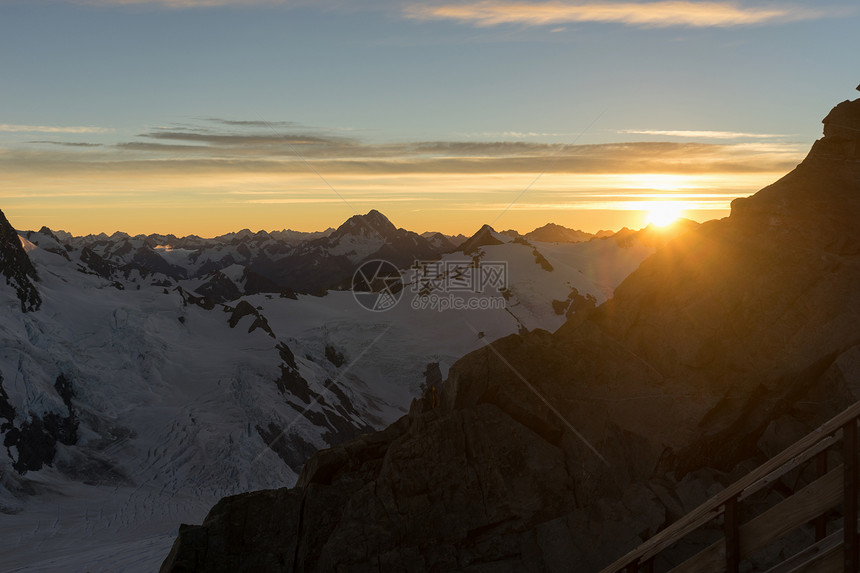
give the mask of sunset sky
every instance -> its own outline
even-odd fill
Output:
[[[229,0],[0,0],[0,207],[19,230],[47,226],[79,234],[113,232],[215,235],[244,228],[319,230],[375,208],[408,230],[472,234],[482,223],[526,232],[549,221],[589,231],[644,226],[653,202],[669,202],[697,221],[726,216],[730,200],[753,193],[793,169],[821,133],[821,119],[834,104],[853,97],[860,78],[860,7],[846,0],[816,2],[536,1],[477,0],[472,2]]]

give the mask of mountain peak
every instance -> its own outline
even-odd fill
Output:
[[[52,238],[58,242],[60,242],[59,238],[57,236],[50,228],[46,226],[42,226],[38,233],[48,236]]]
[[[41,298],[34,284],[38,279],[38,275],[22,245],[21,239],[6,218],[2,211],[0,211],[0,275],[4,276],[8,285],[15,289],[17,296],[21,303],[21,310],[25,312],[38,310],[41,305]]]
[[[396,228],[385,215],[377,210],[373,209],[363,216],[363,219],[372,225],[376,230],[383,231],[396,230]]]
[[[373,234],[383,238],[389,237],[398,230],[390,221],[387,217],[377,210],[374,209],[363,215],[358,214],[351,217],[336,230],[332,235],[334,237],[348,234],[353,235],[362,235]]]
[[[472,253],[482,246],[503,244],[502,243],[506,242],[501,239],[499,234],[488,224],[484,224],[475,234],[460,245],[458,250],[468,255]]]

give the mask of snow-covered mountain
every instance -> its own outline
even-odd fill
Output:
[[[124,235],[77,237],[47,229],[19,234],[0,216],[0,347],[0,426],[6,451],[0,456],[0,532],[14,549],[0,553],[0,570],[153,571],[164,557],[180,522],[199,522],[213,502],[226,495],[293,484],[304,461],[315,451],[389,424],[404,414],[424,383],[440,380],[460,356],[509,333],[539,328],[554,330],[579,308],[604,301],[655,247],[653,242],[632,237],[573,243],[539,243],[500,234],[484,226],[460,252],[395,226],[376,210],[350,219],[333,232],[292,243],[265,233],[242,232],[216,239]],[[358,264],[372,259],[388,259],[403,270],[401,301],[388,312],[368,312],[346,288]]]

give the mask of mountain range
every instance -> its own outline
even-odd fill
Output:
[[[183,526],[161,572],[258,570],[275,571],[595,571],[601,569],[860,397],[860,199],[860,100],[839,103],[824,119],[824,134],[794,171],[750,197],[734,200],[729,218],[698,225],[660,246],[599,305],[581,304],[557,330],[527,329],[484,344],[452,365],[444,381],[413,402],[408,413],[384,429],[315,453],[304,466],[296,486],[223,498],[198,526]],[[672,547],[654,563],[655,570],[668,570],[722,533],[718,521],[698,539]],[[782,498],[811,483],[811,474],[798,471],[776,483],[770,495]],[[504,247],[501,235],[484,228],[461,248],[468,252]],[[790,537],[752,559],[753,570],[766,570],[797,541]]]
[[[75,237],[64,231],[55,232],[45,227],[37,231],[23,231],[22,236],[36,246],[70,260],[74,256],[82,271],[117,281],[117,285],[142,284],[149,279],[171,284],[186,279],[203,280],[194,290],[216,302],[231,300],[242,294],[273,293],[322,293],[328,290],[345,288],[358,265],[366,260],[384,259],[400,267],[408,267],[413,261],[433,259],[452,250],[468,239],[463,236],[448,236],[435,232],[419,234],[395,227],[385,216],[374,209],[364,215],[355,215],[336,229],[307,233],[286,230],[269,232],[244,230],[207,239],[192,235],[184,237],[156,234],[131,236],[123,232]],[[549,224],[526,234],[523,238],[543,242],[575,243],[593,239],[598,235]],[[518,238],[518,233],[511,231],[507,235]]]
[[[319,234],[242,231],[211,239],[157,235],[131,237],[125,233],[76,237],[59,230],[16,231],[3,216],[0,221],[0,427],[5,452],[0,457],[0,532],[15,548],[0,555],[0,570],[154,571],[166,556],[180,523],[200,521],[221,496],[294,485],[304,464],[316,450],[336,446],[399,420],[428,385],[438,385],[458,358],[506,335],[540,329],[553,332],[569,318],[609,299],[617,285],[662,243],[695,227],[693,223],[577,242],[544,242],[484,227],[461,245],[438,233],[425,237],[396,227],[378,211],[372,211]],[[388,312],[371,312],[358,303],[349,288],[353,273],[363,262],[382,257],[403,269],[403,300]],[[445,287],[475,272],[502,264],[506,267],[507,282],[465,294],[476,307],[455,312],[417,303],[456,295]],[[415,259],[424,262],[422,276],[412,275]]]

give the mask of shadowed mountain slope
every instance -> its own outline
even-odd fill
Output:
[[[20,302],[22,311],[25,312],[38,310],[41,305],[41,298],[34,283],[38,280],[38,275],[24,248],[18,235],[6,218],[0,210],[0,276],[4,277],[6,285],[12,288]]]

